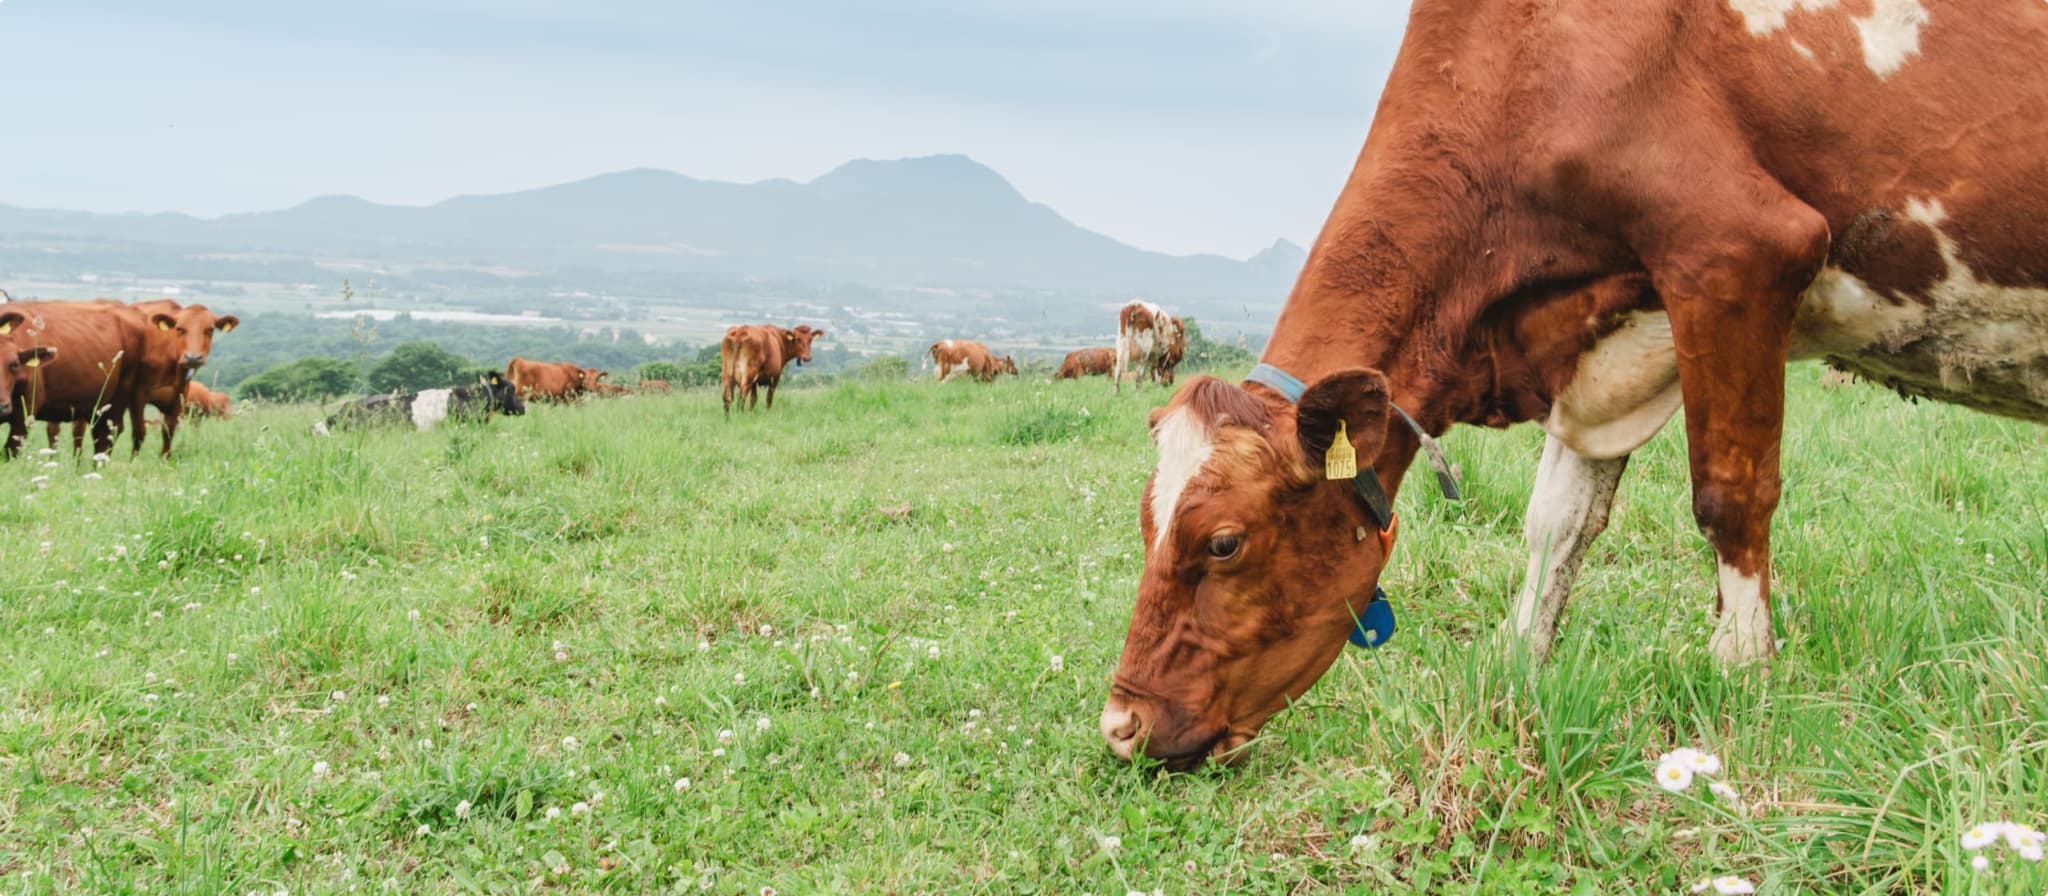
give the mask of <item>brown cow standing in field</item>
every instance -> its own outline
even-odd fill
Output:
[[[1078,379],[1085,376],[1105,376],[1109,374],[1115,361],[1115,353],[1114,349],[1097,347],[1073,351],[1066,355],[1052,380]]]
[[[109,301],[21,303],[16,307],[29,317],[23,331],[34,344],[60,348],[58,359],[37,369],[23,396],[33,418],[51,423],[92,424],[95,454],[110,451],[114,426],[124,416],[138,455],[145,435],[143,408],[154,403],[165,416],[163,454],[168,455],[183,402],[183,387],[193,370],[205,363],[214,331],[234,329],[236,318],[215,316],[203,306],[182,307],[168,302],[131,306]],[[18,452],[24,440],[27,421],[18,415],[11,421],[7,452]]]
[[[7,405],[0,409],[0,420],[13,424],[23,412],[23,406],[28,400],[25,393],[34,371],[57,357],[59,350],[53,347],[32,345],[23,329],[30,319],[16,307],[0,309],[0,399],[5,399]],[[18,448],[18,443],[9,442],[11,446]]]
[[[1141,388],[1146,377],[1154,371],[1159,355],[1165,349],[1175,320],[1158,305],[1142,300],[1131,300],[1120,309],[1115,347],[1116,356],[1111,376],[1119,393],[1126,370],[1133,370],[1137,386]]]
[[[944,340],[929,346],[927,353],[930,363],[936,366],[938,382],[945,383],[956,369],[964,369],[976,380],[985,384],[992,383],[1001,373],[1018,374],[1013,356],[996,357],[983,343],[966,340]]]
[[[508,362],[504,377],[511,381],[526,400],[539,400],[566,403],[574,400],[589,388],[587,369],[568,362],[542,362],[515,357]]]
[[[1368,496],[1377,481],[1394,497],[1425,438],[1458,424],[1540,423],[1548,435],[1526,519],[1528,570],[1504,629],[1520,649],[1546,654],[1582,558],[1604,527],[1628,458],[1683,407],[1694,517],[1717,558],[1718,619],[1708,647],[1727,663],[1772,656],[1770,523],[1781,496],[1780,450],[1787,360],[1816,357],[1907,394],[2048,422],[2048,178],[2040,176],[2048,153],[2048,6],[2034,0],[1954,0],[1945,4],[1640,0],[1623,15],[1599,0],[1419,0],[1363,150],[1248,382],[1192,381],[1152,422],[1159,455],[1144,507],[1145,572],[1100,731],[1119,756],[1142,752],[1180,768],[1233,753],[1327,669],[1372,598],[1395,531],[1389,508]],[[1325,453],[1343,426],[1356,453],[1357,480],[1325,481]]]
[[[772,410],[774,394],[786,364],[793,360],[799,364],[810,361],[813,341],[824,336],[824,332],[802,324],[791,330],[769,324],[729,327],[721,341],[721,392],[725,411],[728,415],[736,397],[741,401],[744,409],[752,410],[758,398],[757,387],[763,385],[767,387],[767,407]]]

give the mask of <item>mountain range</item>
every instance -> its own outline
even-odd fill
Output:
[[[36,238],[140,244],[188,252],[280,254],[311,259],[370,259],[399,263],[492,266],[523,273],[581,271],[763,277],[890,286],[943,287],[1014,287],[1243,301],[1278,307],[1307,254],[1284,239],[1247,260],[1211,255],[1177,256],[1145,251],[1074,224],[1049,207],[1027,199],[997,172],[963,155],[940,155],[913,159],[852,161],[808,183],[777,179],[748,184],[708,181],[653,168],[624,171],[559,185],[505,194],[458,197],[423,207],[384,205],[349,196],[321,197],[285,210],[202,218],[179,214],[101,214],[0,207],[0,237],[13,242]]]

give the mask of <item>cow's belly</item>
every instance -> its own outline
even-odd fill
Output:
[[[1791,349],[1795,358],[1817,358],[1908,395],[1951,403],[2005,416],[2048,423],[2048,288],[2004,287],[1981,282],[1951,256],[1948,276],[1927,291],[1926,304],[1896,301],[1877,293],[1851,273],[1826,268],[1808,290],[1795,324]]]

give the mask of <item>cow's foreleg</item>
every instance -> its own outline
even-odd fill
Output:
[[[182,416],[182,406],[175,404],[163,411],[161,445],[161,456],[166,458],[170,456],[174,436]]]
[[[1681,194],[1755,196],[1733,220],[1720,221],[1703,231],[1667,219],[1644,256],[1671,320],[1685,414],[1695,519],[1717,555],[1719,618],[1709,645],[1717,658],[1733,663],[1769,658],[1776,644],[1770,611],[1770,523],[1780,499],[1780,452],[1791,322],[1802,295],[1826,257],[1830,230],[1820,213],[1789,195],[1757,195],[1770,180],[1759,172],[1744,172],[1737,189],[1715,192],[1694,181]]]
[[[1503,630],[1539,663],[1549,656],[1560,618],[1587,550],[1606,526],[1617,488],[1629,458],[1595,459],[1584,457],[1557,438],[1548,436],[1525,520],[1525,535],[1530,553],[1524,579],[1509,618],[1503,623]]]

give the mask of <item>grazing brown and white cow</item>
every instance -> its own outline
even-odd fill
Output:
[[[1769,524],[1778,503],[1786,362],[1818,357],[1902,392],[2023,419],[2048,420],[2048,125],[2048,4],[2027,0],[1839,4],[1825,0],[1642,0],[1622,16],[1605,0],[1418,0],[1365,147],[1246,385],[1195,379],[1153,420],[1159,458],[1144,500],[1145,571],[1101,731],[1119,756],[1142,752],[1180,767],[1230,753],[1323,673],[1372,599],[1394,524],[1367,495],[1375,481],[1395,493],[1427,434],[1461,423],[1495,426],[1537,421],[1549,434],[1527,516],[1528,573],[1505,629],[1538,656],[1547,650],[1581,560],[1604,525],[1627,459],[1683,406],[1696,519],[1717,557],[1719,617],[1709,647],[1731,663],[1772,655]],[[1322,478],[1333,428],[1347,433],[1360,473],[1351,483]]]
[[[728,415],[736,397],[748,411],[754,407],[758,397],[757,387],[765,385],[767,390],[767,407],[772,410],[774,394],[786,364],[793,360],[800,365],[810,361],[813,341],[824,336],[824,332],[802,324],[791,330],[772,325],[747,325],[730,327],[721,341],[721,391],[725,411]]]
[[[508,363],[504,376],[521,392],[523,399],[565,403],[573,401],[581,396],[590,387],[587,378],[589,370],[569,362],[553,362],[535,361],[514,357]]]
[[[957,370],[964,370],[975,380],[985,384],[992,383],[1001,373],[1018,374],[1013,356],[996,357],[983,343],[967,340],[944,340],[933,344],[927,349],[928,363],[937,369],[937,381],[943,383]]]
[[[1154,382],[1166,385],[1173,385],[1176,379],[1177,366],[1185,359],[1187,345],[1185,324],[1180,318],[1174,318],[1167,333],[1164,345],[1156,354],[1149,369],[1148,374]]]
[[[188,383],[185,400],[185,412],[195,418],[206,418],[227,419],[231,417],[231,399],[227,393],[212,390],[195,380]]]
[[[1146,376],[1151,373],[1160,353],[1165,349],[1175,320],[1158,305],[1142,300],[1131,300],[1120,309],[1115,347],[1116,354],[1112,377],[1119,392],[1126,370],[1134,372],[1137,385],[1141,388]]]
[[[1097,347],[1077,350],[1066,355],[1052,380],[1077,379],[1087,376],[1105,376],[1109,374],[1115,362],[1115,353],[1113,349]]]

